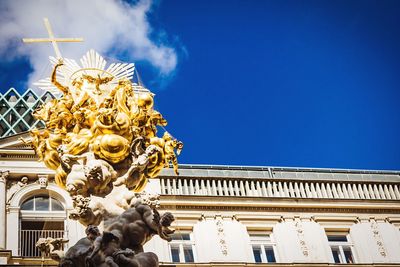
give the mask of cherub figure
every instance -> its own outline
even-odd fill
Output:
[[[101,92],[100,85],[109,83],[111,81],[115,78],[113,77],[109,77],[101,78],[99,74],[98,73],[98,77],[94,77],[90,75],[82,74],[82,78],[88,81],[88,83],[94,84],[96,90],[93,92],[96,94],[101,94]]]
[[[132,105],[136,105],[133,100],[134,92],[133,90],[131,81],[127,79],[124,79],[119,81],[117,86],[112,90],[109,96],[112,100],[114,109],[118,110],[118,112],[122,112],[128,116],[130,116],[130,108]]]
[[[58,129],[64,132],[67,132],[67,128],[68,130],[72,125],[73,119],[73,115],[71,112],[73,104],[74,103],[72,98],[67,98],[63,97],[59,99],[58,99],[54,108],[55,112],[53,112],[49,119],[47,124],[49,128],[53,128],[57,130]]]
[[[126,173],[122,176],[116,179],[114,183],[115,186],[119,186],[125,184],[128,189],[131,190],[139,191],[143,189],[147,182],[147,179],[145,171],[146,168],[149,163],[152,156],[161,151],[161,149],[154,145],[150,145],[144,150],[143,137],[138,137],[132,142],[131,151],[132,157],[132,161],[131,165]]]
[[[117,174],[113,167],[105,160],[97,159],[96,158],[93,152],[87,152],[80,155],[72,155],[67,153],[65,146],[61,146],[58,150],[60,157],[62,167],[67,174],[66,186],[67,190],[71,195],[75,195],[79,194],[83,196],[88,196],[92,195],[100,196],[104,196],[110,193],[112,189],[112,183],[115,179]]]
[[[49,131],[47,130],[40,131],[40,130],[34,128],[34,129],[31,130],[30,134],[32,138],[30,142],[31,146],[34,148],[36,153],[39,158],[40,162],[44,160],[44,154],[46,150],[46,140],[50,135]]]
[[[77,220],[82,224],[87,226],[92,225],[99,225],[104,218],[104,215],[110,216],[104,209],[101,205],[97,204],[94,205],[93,209],[89,206],[91,202],[91,197],[84,197],[80,195],[75,195],[77,196],[72,196],[74,210],[71,211],[69,217],[70,219]]]
[[[69,241],[68,239],[47,237],[48,238],[39,238],[35,246],[38,248],[42,255],[42,257],[50,257],[55,260],[59,260],[63,257],[64,253],[63,251],[64,243],[66,243]]]
[[[177,154],[178,156],[183,148],[183,143],[174,138],[167,132],[165,132],[163,136],[163,138],[165,141],[164,149],[165,163],[165,167],[169,167],[169,163],[172,162],[174,171],[177,175],[179,175],[177,158],[176,155]],[[176,150],[176,154],[175,153],[175,148]]]
[[[89,206],[90,202],[90,198],[88,197],[84,197],[80,195],[75,195],[77,196],[72,196],[74,210],[70,213],[69,217],[72,219],[77,219],[81,218],[86,217],[87,213],[90,212],[90,208]]]
[[[27,185],[28,183],[28,177],[24,176],[25,177],[22,177],[20,181],[18,181],[17,185],[21,187],[21,188]]]
[[[50,133],[47,129],[44,130],[32,129],[30,133],[32,137],[31,141],[29,143],[34,149],[39,158],[39,161],[43,161],[47,167],[56,170],[60,164],[60,160],[57,153],[56,149],[59,144],[60,146],[62,134],[54,134]]]
[[[165,126],[167,125],[167,121],[166,120],[162,115],[161,113],[155,110],[153,110],[150,114],[147,120],[145,127],[145,133],[147,138],[149,139],[155,137],[157,132],[157,126]]]
[[[37,120],[41,120],[45,121],[49,120],[52,113],[54,113],[54,108],[57,102],[57,100],[56,99],[52,99],[52,100],[42,105],[38,108],[32,112],[32,114]]]
[[[97,115],[96,119],[92,127],[92,132],[97,136],[104,134],[116,134],[124,136],[128,135],[130,127],[130,123],[129,116],[122,112],[118,112],[118,110],[111,107],[111,103],[110,98],[106,98],[99,109]]]
[[[74,123],[73,133],[78,134],[80,130],[84,128],[89,129],[90,129],[94,122],[94,119],[93,112],[86,108],[80,108],[73,113]]]

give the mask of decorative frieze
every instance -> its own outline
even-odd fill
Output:
[[[387,252],[385,246],[384,247],[384,242],[382,237],[377,223],[375,219],[372,219],[370,220],[372,232],[373,233],[373,237],[378,247],[379,254],[384,257],[388,256],[387,255]]]
[[[9,171],[0,171],[0,182],[5,183],[6,183],[6,181],[9,175]]]
[[[215,220],[216,224],[217,234],[221,251],[221,253],[225,256],[229,255],[228,254],[228,251],[225,234],[224,229],[223,221],[221,217],[217,215]]]
[[[24,176],[25,177],[22,177],[20,181],[14,181],[10,183],[9,182],[9,187],[7,190],[7,204],[8,206],[9,202],[11,199],[15,194],[17,192],[24,187],[28,185],[28,177]]]
[[[309,249],[306,243],[305,238],[303,226],[301,221],[300,218],[296,217],[295,220],[294,227],[295,225],[296,233],[298,238],[301,251],[304,256],[307,257],[309,256]]]

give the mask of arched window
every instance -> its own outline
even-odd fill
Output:
[[[55,238],[60,238],[62,237],[67,238],[67,233],[65,227],[66,211],[62,202],[52,197],[45,192],[38,192],[40,193],[27,199],[20,205],[20,239],[19,245],[20,255],[24,257],[39,257],[41,256],[39,251],[35,245],[39,238],[46,238],[50,237]]]
[[[21,210],[32,211],[61,211],[65,210],[61,202],[55,199],[45,195],[38,195],[40,196],[35,196],[28,199],[21,205]]]

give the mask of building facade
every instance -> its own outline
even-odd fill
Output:
[[[161,209],[173,212],[176,218],[174,240],[168,243],[156,237],[146,245],[146,250],[157,252],[161,262],[168,264],[229,264],[240,265],[261,263],[300,264],[312,263],[321,264],[400,264],[400,172],[364,171],[321,169],[304,169],[286,168],[182,165],[179,178],[170,170],[164,170],[158,179],[152,179],[146,191],[161,194]],[[0,166],[1,171],[0,188],[0,246],[3,252],[2,263],[19,263],[39,261],[41,256],[34,246],[38,238],[50,236],[69,238],[68,247],[84,236],[84,228],[77,222],[68,218],[68,214],[72,209],[72,202],[68,194],[53,183],[53,172],[37,161],[32,149],[20,140],[28,137],[27,132],[2,138],[0,142]]]
[[[144,246],[146,250],[156,252],[163,266],[275,266],[333,266],[343,264],[361,266],[400,266],[400,171],[381,171],[259,167],[180,165],[180,176],[175,175],[171,169],[165,169],[157,179],[150,180],[146,190],[161,195],[161,211],[171,211],[177,218],[173,225],[176,231],[171,242],[164,241],[156,236]],[[76,243],[84,235],[84,227],[67,216],[73,210],[72,201],[67,192],[53,184],[54,173],[37,160],[33,150],[22,141],[30,137],[24,129],[15,128],[23,119],[29,110],[22,111],[20,115],[11,117],[9,110],[3,110],[1,121],[7,121],[0,143],[0,264],[25,264],[29,265],[54,264],[50,259],[41,259],[35,244],[40,237],[63,237],[69,240],[66,249]],[[18,114],[17,103],[26,96],[17,95],[12,105],[5,96],[0,96],[7,108]],[[36,125],[24,122],[26,128]],[[25,104],[30,103],[26,97]]]

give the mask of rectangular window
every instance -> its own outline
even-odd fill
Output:
[[[334,262],[337,263],[341,263],[340,257],[340,253],[339,249],[335,247],[331,247],[332,255],[333,253]]]
[[[347,242],[348,240],[347,241],[347,236],[345,235],[328,235],[327,238],[328,236],[328,241],[333,242]]]
[[[351,247],[344,247],[343,250],[344,254],[344,258],[347,264],[348,263],[354,263],[353,257],[351,249]]]
[[[194,262],[194,258],[192,245],[185,245],[183,249],[184,251],[185,262]]]
[[[274,251],[272,246],[268,246],[266,247],[265,248],[265,252],[267,260],[267,262],[276,262],[275,255]]]
[[[261,247],[254,245],[253,246],[253,250],[254,258],[256,263],[262,263],[262,256]]]
[[[336,234],[331,234],[327,233],[327,237],[329,245],[331,249],[334,262],[336,263],[340,263],[345,264],[355,263],[354,259],[353,246],[349,239],[349,235],[346,233],[340,234],[334,233]]]
[[[276,262],[275,252],[276,248],[275,249],[276,245],[273,241],[271,235],[266,234],[260,235],[262,234],[257,234],[255,235],[250,235],[250,240],[253,252],[254,260],[255,263],[271,263]]]
[[[191,234],[189,233],[180,233],[178,234],[173,234],[172,236],[172,240],[169,244],[170,250],[171,262],[180,263],[196,262],[195,261],[194,250],[194,243],[192,240]]]
[[[177,246],[171,246],[170,250],[171,252],[172,263],[173,262],[180,262],[180,251],[179,246],[175,247]]]

